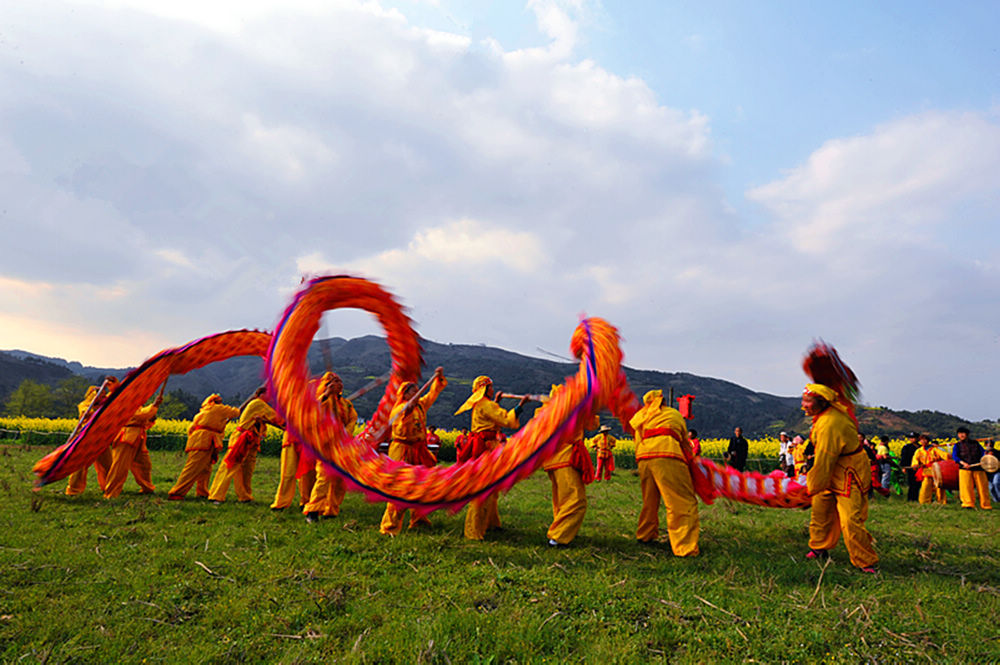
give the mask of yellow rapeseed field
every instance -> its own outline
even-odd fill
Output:
[[[0,432],[28,432],[42,434],[51,434],[55,440],[60,435],[64,440],[77,424],[75,419],[61,419],[14,417],[0,417]],[[186,439],[188,429],[191,424],[191,420],[168,420],[158,419],[149,433],[150,438],[163,437],[182,441]],[[780,448],[779,439],[772,437],[749,440],[749,458],[772,458],[777,456]],[[728,446],[728,438],[701,439],[703,457],[720,459]],[[438,429],[436,433],[440,436],[442,448],[453,448],[460,431]],[[635,441],[630,438],[623,438],[618,440],[615,450],[616,454],[635,454]],[[269,428],[265,441],[272,442],[280,441],[282,434],[277,428]],[[897,439],[890,442],[890,450],[898,455],[906,439]],[[225,435],[226,439],[235,427],[235,423],[230,423],[227,427]],[[594,436],[586,440],[588,448],[593,448]],[[952,441],[945,441],[946,445]]]

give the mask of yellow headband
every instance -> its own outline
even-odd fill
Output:
[[[832,403],[836,402],[838,395],[836,391],[829,387],[822,384],[807,384],[804,390],[804,394],[809,394],[817,396],[827,401]]]

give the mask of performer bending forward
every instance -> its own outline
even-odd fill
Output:
[[[413,399],[419,391],[413,382],[405,382],[398,388],[396,404],[389,414],[392,421],[391,438],[388,455],[391,459],[400,460],[413,465],[420,464],[424,461],[420,454],[426,447],[426,413],[447,384],[442,366],[435,369],[434,377],[427,394],[417,399]],[[405,511],[396,508],[388,502],[380,526],[380,533],[395,536],[401,532]],[[411,512],[410,528],[430,524],[428,519]]]
[[[140,487],[140,494],[152,494],[155,489],[151,479],[151,466],[150,457],[146,446],[147,432],[154,424],[158,408],[162,401],[162,397],[158,395],[152,404],[139,408],[118,434],[112,445],[112,463],[107,475],[104,496],[109,499],[117,497],[121,493],[130,471]]]
[[[185,449],[187,456],[185,465],[173,488],[168,492],[168,500],[182,500],[193,485],[197,484],[196,491],[197,496],[207,498],[212,465],[218,458],[218,454],[223,446],[223,434],[228,421],[241,415],[238,408],[225,405],[218,394],[212,394],[204,400],[188,431],[188,437]]]
[[[105,377],[103,386],[105,390],[101,396],[101,401],[91,406],[101,391],[98,386],[89,386],[83,400],[78,405],[78,417],[81,421],[78,425],[83,426],[83,418],[90,411],[96,410],[117,385],[119,380],[115,377],[110,375]],[[97,473],[98,483],[103,493],[106,485],[106,481],[113,459],[110,443],[99,455],[94,464]],[[89,467],[85,467],[70,474],[65,491],[66,496],[75,496],[83,493],[86,489],[88,472]]]
[[[474,459],[499,445],[500,427],[517,428],[519,415],[529,396],[523,396],[517,406],[509,411],[504,409],[493,399],[494,391],[492,381],[488,376],[482,375],[476,378],[473,384],[473,393],[468,399],[454,414],[458,415],[471,408],[471,433],[469,437],[470,459]],[[497,529],[501,527],[497,504],[498,496],[495,492],[482,500],[475,500],[469,503],[466,514],[464,528],[465,539],[482,540],[488,530]]]
[[[842,532],[852,565],[866,572],[876,572],[878,557],[873,547],[872,539],[865,526],[868,514],[868,493],[871,486],[871,476],[868,458],[858,440],[857,427],[843,405],[844,398],[833,389],[821,384],[808,384],[802,396],[802,410],[814,420],[809,439],[814,443],[815,459],[807,477],[807,488],[812,501],[808,558],[825,557],[837,543]]]
[[[644,543],[654,542],[659,536],[659,510],[661,498],[666,507],[668,535],[673,553],[677,556],[697,556],[699,552],[698,542],[700,527],[698,508],[688,461],[692,455],[685,421],[678,410],[663,404],[663,390],[652,390],[643,395],[644,406],[629,420],[634,432],[642,498],[642,504],[637,531],[637,541]]]
[[[281,427],[284,423],[271,406],[265,401],[267,391],[263,388],[259,388],[242,412],[236,428],[229,438],[228,449],[222,464],[218,467],[209,492],[209,500],[218,505],[225,500],[231,482],[234,482],[237,500],[244,503],[253,501],[251,485],[252,477],[255,468],[257,453],[269,423]]]

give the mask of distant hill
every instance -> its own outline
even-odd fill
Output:
[[[751,437],[774,435],[783,430],[806,434],[810,425],[799,408],[800,399],[755,392],[731,382],[688,374],[626,368],[626,375],[634,391],[641,397],[649,389],[660,388],[667,394],[672,387],[675,396],[694,394],[694,418],[689,424],[703,437],[729,437],[737,424]],[[434,367],[443,365],[449,384],[429,413],[429,423],[448,429],[468,426],[469,414],[452,415],[469,395],[474,377],[489,374],[498,390],[515,393],[547,393],[551,385],[576,372],[577,364],[530,357],[487,346],[438,343],[422,339],[425,364],[424,378],[429,377]],[[317,375],[325,369],[324,353],[329,353],[332,368],[341,375],[348,393],[390,369],[390,353],[383,337],[367,336],[353,339],[333,338],[314,344],[309,354],[310,370]],[[170,376],[167,392],[184,391],[195,405],[206,395],[217,391],[227,403],[238,404],[263,382],[263,360],[251,357],[238,357],[213,364],[187,374]],[[76,373],[94,381],[108,373],[123,376],[128,370],[87,367],[82,364],[20,351],[0,352],[0,403],[27,377],[50,386]],[[957,426],[965,424],[978,436],[996,435],[996,423],[970,423],[952,415],[929,411],[909,412],[882,408],[860,409],[859,418],[864,433],[897,435],[912,430],[928,432],[936,436],[951,436]],[[358,399],[356,406],[362,417],[373,412],[382,393],[380,389]],[[619,429],[609,416],[602,416],[602,421]]]

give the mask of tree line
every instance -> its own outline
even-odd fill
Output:
[[[75,375],[61,380],[52,386],[30,379],[24,379],[3,404],[3,415],[13,417],[64,418],[78,418],[78,406],[90,384],[89,380],[83,376]],[[192,419],[199,411],[201,399],[183,390],[175,390],[165,393],[163,402],[158,411],[158,417],[165,419]]]

